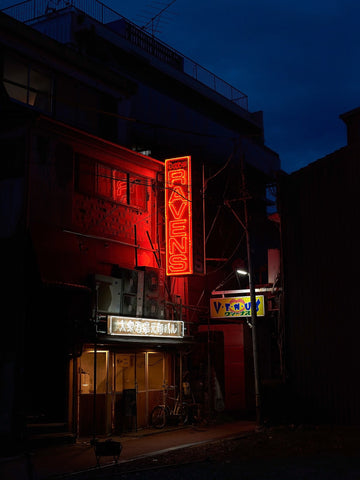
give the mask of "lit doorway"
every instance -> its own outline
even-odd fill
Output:
[[[109,352],[106,350],[97,350],[95,355],[95,350],[88,350],[83,352],[80,358],[79,373],[80,373],[79,404],[78,410],[79,414],[79,434],[82,435],[93,434],[93,435],[109,433],[111,426],[110,420],[111,402],[111,398],[109,386]]]
[[[154,406],[162,401],[163,385],[171,383],[172,362],[170,354],[161,352],[148,352],[126,353],[112,352],[108,350],[97,350],[95,360],[94,351],[89,349],[83,352],[79,362],[80,381],[78,407],[79,435],[121,433],[148,427],[151,410]]]

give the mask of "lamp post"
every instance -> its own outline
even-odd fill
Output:
[[[253,271],[251,259],[250,240],[248,230],[246,230],[247,249],[248,265],[249,272],[241,270],[237,270],[237,273],[241,275],[248,275],[249,279],[249,284],[251,307],[251,330],[252,336],[253,358],[254,376],[255,398],[256,420],[257,425],[260,426],[262,422],[261,396],[259,375],[258,360],[257,335],[257,315],[256,298],[255,287],[253,279]]]
[[[237,219],[244,229],[246,237],[248,271],[238,269],[236,273],[244,275],[248,274],[251,306],[251,324],[253,355],[254,377],[255,398],[256,420],[257,425],[260,426],[262,422],[261,396],[259,375],[258,360],[257,335],[257,328],[256,297],[252,263],[251,248],[250,234],[248,226],[248,216],[246,200],[244,202],[244,223],[240,218],[236,212],[232,207],[229,201],[225,202],[232,212],[236,219]]]
[[[256,416],[256,422],[259,427],[262,423],[262,418],[261,399],[259,373],[258,362],[257,336],[256,323],[257,316],[256,311],[256,298],[251,253],[251,245],[249,227],[247,203],[247,195],[243,195],[242,199],[244,207],[244,223],[233,209],[230,200],[225,200],[224,203],[232,212],[243,228],[245,232],[246,236],[248,271],[238,271],[239,274],[247,274],[249,277],[249,284],[251,304],[251,319],[252,341],[253,353],[254,375],[255,400]],[[205,193],[208,182],[212,179],[228,166],[232,158],[233,154],[231,154],[227,161],[219,171],[205,181],[203,164],[203,175],[202,179],[203,183],[202,193],[203,197],[203,222],[204,244],[204,264],[206,267],[206,255],[205,250],[206,246],[205,229]],[[241,160],[241,169],[242,187],[244,194],[246,191],[243,158]],[[209,344],[209,324],[208,326],[208,346]],[[208,359],[208,368],[211,362]],[[209,348],[208,350],[208,356],[210,357]]]

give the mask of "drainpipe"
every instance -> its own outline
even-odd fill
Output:
[[[96,300],[95,313],[95,322],[94,329],[95,327],[94,348],[94,363],[93,361],[94,367],[94,383],[93,404],[93,443],[95,443],[96,439],[96,405],[97,383],[97,331],[96,327],[98,318],[98,291],[99,287],[100,286],[96,285],[96,297],[95,302]]]

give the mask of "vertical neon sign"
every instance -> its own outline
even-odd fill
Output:
[[[166,235],[166,275],[187,275],[193,273],[193,256],[192,233],[192,202],[191,179],[191,156],[174,158],[165,160],[165,213]]]

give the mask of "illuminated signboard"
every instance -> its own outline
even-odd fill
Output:
[[[233,317],[238,318],[251,316],[251,299],[249,295],[244,297],[210,298],[210,314],[211,318],[226,318]],[[261,296],[256,296],[256,312],[257,316],[265,316],[264,295],[259,295]]]
[[[193,273],[192,220],[192,202],[191,179],[191,158],[190,156],[168,159],[165,162],[165,212],[166,234],[166,274],[171,276],[176,275],[185,275]]]
[[[184,321],[164,320],[142,318],[128,317],[112,316],[108,316],[108,335],[115,335],[123,336],[144,337],[169,338],[183,338],[184,334]]]

